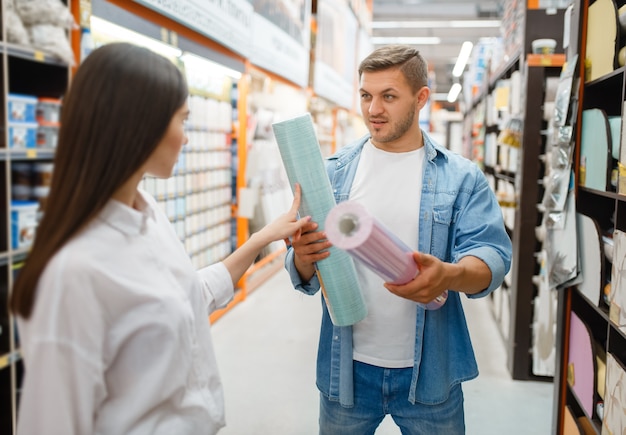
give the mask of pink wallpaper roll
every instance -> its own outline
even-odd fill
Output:
[[[325,231],[330,242],[336,247],[345,251],[353,257],[364,264],[387,282],[395,284],[404,284],[412,280],[419,272],[412,255],[412,249],[404,243],[372,216],[368,212],[364,206],[354,201],[344,201],[333,207],[328,214],[325,223]],[[446,291],[433,301],[425,305],[421,304],[425,309],[439,309],[447,299],[447,291]]]

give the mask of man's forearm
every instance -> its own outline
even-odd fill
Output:
[[[448,264],[451,279],[450,290],[453,290],[470,294],[475,294],[480,292],[489,287],[491,280],[491,271],[487,265],[479,258],[470,255],[463,258],[456,264]]]
[[[298,256],[294,254],[294,264],[299,275],[303,282],[310,282],[316,271],[314,263],[304,263],[299,260]]]

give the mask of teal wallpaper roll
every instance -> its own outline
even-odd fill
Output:
[[[310,114],[306,114],[295,118],[275,123],[272,125],[282,159],[291,185],[297,183],[301,184],[302,194],[300,213],[303,217],[309,215],[319,226],[319,230],[323,230],[326,217],[335,204],[334,198]],[[337,326],[351,325],[363,319],[368,313],[359,286],[353,261],[350,254],[331,246],[329,257],[317,263],[318,275],[332,321]]]

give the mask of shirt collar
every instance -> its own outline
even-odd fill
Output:
[[[429,135],[422,129],[422,134],[427,158],[430,160],[434,160],[437,156],[437,155],[441,155],[446,161],[448,158],[446,154],[441,147],[436,144]]]
[[[156,219],[155,213],[150,203],[145,198],[142,192],[138,191],[135,201],[135,207],[131,207],[114,199],[110,199],[98,217],[107,224],[125,234],[130,235],[135,235],[144,234],[147,229],[148,219]]]

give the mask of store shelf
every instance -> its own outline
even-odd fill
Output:
[[[544,118],[543,107],[546,101],[547,81],[559,77],[565,58],[563,53],[545,56],[531,54],[531,41],[542,31],[541,37],[562,40],[564,10],[557,10],[555,14],[546,14],[545,10],[531,10],[526,8],[521,24],[518,19],[506,21],[512,26],[509,47],[512,53],[503,63],[488,74],[465,115],[466,137],[470,147],[469,156],[482,168],[492,183],[505,217],[505,223],[513,242],[513,263],[502,287],[498,291],[503,295],[492,295],[493,312],[508,353],[508,367],[513,379],[551,381],[552,377],[545,373],[546,369],[535,370],[533,350],[535,343],[533,325],[536,309],[534,305],[538,292],[538,286],[532,279],[540,274],[540,265],[537,260],[542,245],[538,239],[529,237],[542,222],[541,202],[543,194],[544,163],[538,157],[546,152],[548,122]],[[500,142],[499,135],[512,119],[521,123],[521,146],[516,147]],[[524,30],[522,40],[515,44],[515,35],[520,25]],[[509,12],[517,17],[519,5]]]
[[[35,49],[31,47],[24,46],[6,42],[1,45],[2,46],[2,47],[8,56],[20,58],[36,62],[59,66],[66,68],[69,67],[68,63],[60,59],[53,54],[45,51]]]
[[[505,62],[500,66],[491,74],[490,74],[485,83],[479,91],[474,97],[469,111],[473,110],[479,103],[483,102],[487,95],[492,92],[497,82],[504,77],[509,77],[511,72],[516,71],[520,69],[521,49],[520,49]],[[483,124],[477,124],[476,127],[481,128]]]
[[[8,264],[11,257],[10,257],[9,253],[5,252],[0,252],[0,266],[4,266]]]
[[[9,158],[12,160],[51,160],[54,156],[55,150],[53,149],[40,148],[24,149],[14,149],[0,149],[0,160],[5,160]]]
[[[611,396],[610,392],[608,359],[613,359],[621,367],[622,375],[626,366],[626,332],[611,319],[612,293],[605,296],[606,285],[615,285],[620,292],[624,291],[616,275],[625,259],[615,257],[623,254],[614,249],[610,251],[611,258],[606,257],[605,245],[602,241],[598,255],[600,262],[599,282],[591,287],[599,296],[597,301],[593,292],[591,297],[586,297],[577,286],[561,290],[557,318],[557,346],[559,358],[555,380],[553,416],[553,434],[565,434],[564,423],[566,412],[591,423],[592,433],[613,433],[615,421],[607,420],[607,410],[620,404],[611,401],[620,400],[619,396]],[[578,33],[572,38],[578,49],[581,74],[579,78],[581,83],[577,115],[576,150],[572,166],[576,172],[576,211],[594,220],[600,237],[615,240],[617,233],[626,231],[626,196],[618,194],[607,178],[607,190],[589,188],[579,183],[583,180],[580,175],[582,130],[584,129],[582,114],[585,109],[600,109],[608,116],[625,117],[624,100],[626,68],[620,67],[592,81],[584,82],[584,61],[586,53],[587,19],[590,0],[578,0],[574,2],[575,16],[580,20]],[[569,373],[577,361],[570,361],[571,352],[584,350],[585,344],[571,337],[572,325],[570,318],[574,313],[585,326],[594,346],[591,352],[596,361],[601,360],[607,366],[600,371],[598,364],[594,364],[593,372],[578,382],[589,382],[592,376],[596,389],[593,393],[593,413],[583,410],[580,398],[574,393]],[[597,267],[592,270],[582,270],[583,279],[587,271],[596,280]],[[615,3],[617,8],[624,6],[626,1],[619,0]],[[598,413],[598,406],[602,402],[604,412]],[[611,164],[616,166],[616,160],[611,158]],[[590,287],[585,283],[588,293]]]
[[[20,265],[28,256],[31,247],[25,246],[18,249],[11,249],[14,244],[12,238],[10,209],[12,200],[27,197],[31,200],[36,200],[34,187],[43,187],[43,181],[24,175],[24,172],[33,171],[42,164],[48,164],[54,159],[55,149],[50,147],[37,147],[31,137],[26,141],[28,148],[9,148],[9,125],[12,121],[7,109],[10,99],[9,95],[25,95],[30,97],[27,104],[35,104],[38,98],[48,98],[60,99],[68,87],[71,73],[69,64],[52,53],[0,40],[0,100],[3,107],[0,123],[0,133],[2,137],[0,151],[0,200],[3,212],[0,216],[1,235],[0,240],[0,328],[0,343],[1,347],[0,362],[0,433],[9,435],[15,433],[21,381],[23,372],[22,361],[18,343],[15,319],[8,309],[8,297]],[[6,29],[7,14],[2,13],[2,26]],[[5,12],[7,8],[6,1],[0,0],[0,6]],[[36,125],[36,117],[31,117],[24,120]],[[18,183],[22,188],[18,194],[14,188]],[[70,0],[61,1],[70,7]]]

